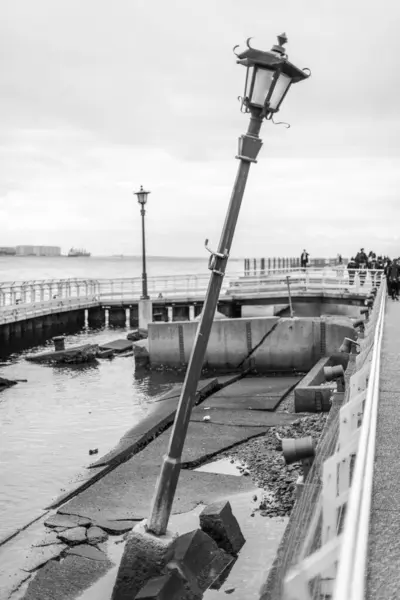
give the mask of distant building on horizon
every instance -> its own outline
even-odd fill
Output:
[[[16,246],[16,256],[45,256],[49,257],[54,256],[61,256],[61,247],[55,246],[46,246],[23,245]]]
[[[16,248],[14,247],[0,247],[0,256],[3,255],[16,255]]]

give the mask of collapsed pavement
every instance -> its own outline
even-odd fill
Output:
[[[56,514],[57,518],[72,518],[73,525],[55,533],[64,535],[56,537],[67,545],[49,561],[40,566],[31,580],[23,597],[27,600],[50,597],[51,590],[58,578],[66,577],[65,572],[76,568],[76,560],[92,561],[87,577],[81,577],[81,590],[92,584],[94,579],[102,576],[113,564],[108,560],[101,542],[94,544],[89,543],[88,532],[101,530],[114,536],[130,529],[148,515],[149,503],[160,468],[162,457],[169,440],[169,431],[165,431],[159,435],[153,431],[144,448],[136,445],[137,453],[127,458],[135,449],[136,435],[127,436],[119,451],[124,453],[124,462],[118,465],[118,452],[102,460],[103,467],[92,466],[94,471],[105,469],[97,481],[92,481],[86,489],[75,490],[73,497],[59,508]],[[284,387],[277,385],[279,379],[251,378],[241,379],[238,375],[221,377],[220,389],[205,400],[193,410],[187,441],[182,459],[183,466],[173,508],[173,514],[187,513],[199,504],[207,505],[223,497],[253,490],[254,486],[250,478],[189,470],[209,460],[230,448],[235,448],[252,438],[259,438],[265,435],[271,427],[285,426],[297,420],[299,416],[285,412],[273,412],[284,397],[301,378],[287,378]],[[180,391],[176,388],[155,402],[155,410],[169,411],[169,423],[173,422]],[[73,598],[76,590],[69,585],[66,598]],[[87,546],[95,546],[105,557],[92,549],[89,556]],[[77,518],[83,519],[79,526],[73,521]],[[210,421],[204,421],[204,415],[210,416]],[[98,563],[98,571],[93,567]]]

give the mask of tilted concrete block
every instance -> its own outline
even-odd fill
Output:
[[[197,600],[195,596],[188,591],[182,578],[176,570],[169,573],[152,579],[148,581],[135,597],[135,600]]]
[[[198,529],[180,536],[174,542],[172,547],[173,553],[173,559],[166,565],[169,571],[176,569],[187,582],[189,587],[195,596],[201,598],[202,594],[223,572],[232,562],[234,558],[218,547],[212,538],[200,529]]]
[[[241,531],[239,524],[232,511],[229,501],[221,501],[209,505],[204,509],[200,515],[200,523],[201,529],[211,537],[215,541],[218,546],[230,554],[236,556],[246,541]]]
[[[128,536],[119,568],[112,595],[112,600],[132,600],[148,581],[163,574],[166,565],[173,556],[172,547],[176,535],[169,531],[164,535],[160,536],[156,536],[146,530],[146,519],[135,526]]]

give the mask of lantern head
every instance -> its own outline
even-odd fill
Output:
[[[147,202],[147,197],[150,192],[143,189],[143,186],[141,186],[139,191],[138,192],[134,192],[134,195],[137,195],[138,201],[138,203],[142,205],[142,208]]]
[[[285,33],[278,36],[278,44],[273,46],[269,52],[258,50],[249,46],[250,37],[247,41],[247,50],[235,56],[239,57],[236,63],[244,65],[247,69],[244,95],[242,99],[242,111],[249,112],[253,109],[261,109],[262,116],[269,118],[278,111],[291,85],[308,78],[310,74],[290,63],[287,59],[287,55],[283,45],[288,41]]]

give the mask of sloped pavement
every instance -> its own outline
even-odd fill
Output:
[[[210,396],[193,411],[182,459],[182,469],[173,506],[173,514],[189,512],[199,504],[205,504],[240,493],[247,492],[255,487],[250,478],[193,471],[188,469],[204,462],[223,451],[256,436],[263,435],[268,427],[287,424],[297,419],[299,415],[273,412],[274,407],[298,382],[300,377],[271,379],[247,377],[241,381],[237,376],[233,379],[227,377],[222,383],[227,387]],[[172,422],[179,399],[179,390],[174,389],[159,400],[157,409],[161,422],[151,416],[146,425],[141,424],[118,446],[120,455],[116,452],[96,463],[99,479],[75,495],[58,509],[58,514],[84,516],[91,526],[99,526],[108,531],[116,533],[132,528],[135,522],[148,516],[149,507],[162,460],[169,444],[170,430],[157,434],[166,417]],[[76,585],[88,558],[69,554],[62,562],[52,561],[39,570],[28,586],[23,598],[29,600],[48,598],[76,598],[77,594]],[[90,565],[88,578],[83,577],[81,591],[94,582],[97,563],[99,577],[113,565],[110,561],[95,559]],[[66,586],[61,597],[54,591],[68,579],[69,572],[71,585]],[[138,444],[139,436],[146,436],[147,445],[141,450]],[[210,390],[216,389],[212,379],[202,384],[211,386]],[[125,460],[132,450],[132,443],[136,453]],[[204,421],[204,416],[209,416],[210,420]]]

